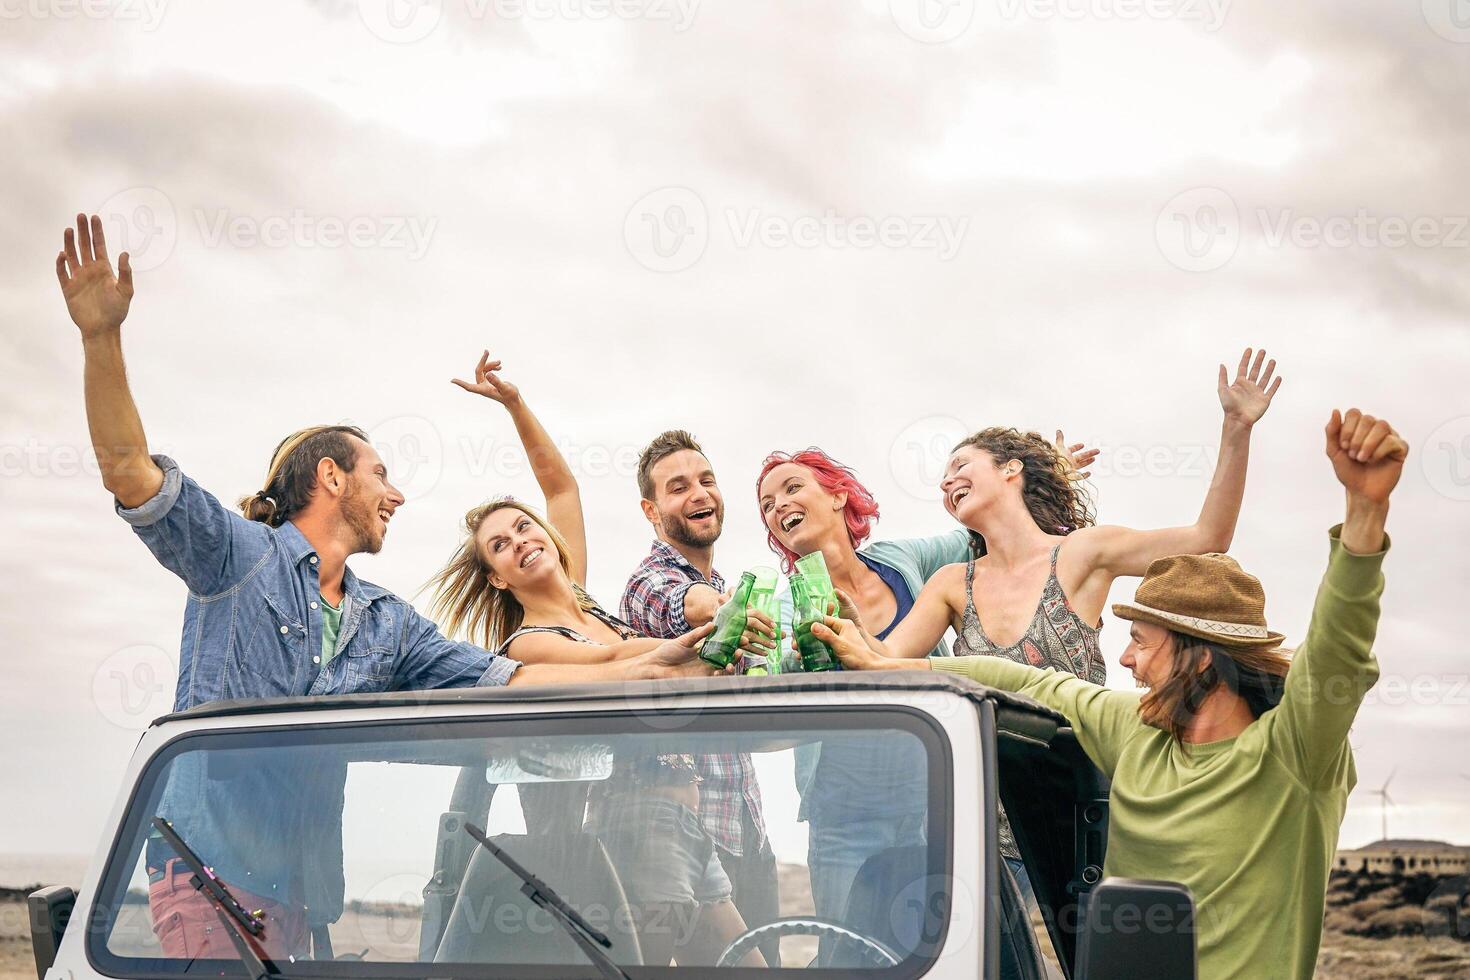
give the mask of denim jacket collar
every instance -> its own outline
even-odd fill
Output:
[[[316,549],[294,523],[287,521],[276,529],[277,538],[282,548],[289,557],[293,566],[299,565],[302,560],[317,555]],[[344,595],[350,596],[355,604],[365,606],[378,599],[390,594],[387,590],[359,579],[349,566],[344,565],[343,582]]]

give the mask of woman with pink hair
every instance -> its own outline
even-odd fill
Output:
[[[906,617],[926,582],[946,566],[973,558],[968,531],[961,526],[938,536],[867,543],[879,515],[878,503],[852,470],[815,447],[792,454],[773,452],[765,460],[757,482],[758,500],[770,545],[789,574],[797,558],[821,551],[833,584],[854,602],[863,622],[876,625],[875,636],[884,638]],[[927,768],[922,748],[883,738],[848,736],[797,750],[796,781],[802,799],[798,818],[809,823],[808,861],[816,915],[842,923],[851,887],[864,861],[884,850],[922,845],[926,838]],[[1078,445],[1067,447],[1058,431],[1057,454],[1068,459],[1078,474],[1098,455]],[[782,633],[792,636],[789,594],[782,599]],[[922,849],[914,849],[915,865],[906,871],[915,879],[924,875]],[[930,652],[932,656],[950,655],[942,637]]]

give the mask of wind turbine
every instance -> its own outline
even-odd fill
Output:
[[[1387,791],[1388,787],[1395,775],[1397,767],[1394,767],[1389,776],[1378,790],[1369,790],[1369,795],[1375,795],[1380,797],[1381,803],[1382,840],[1388,841],[1387,822],[1387,809],[1393,802]]]

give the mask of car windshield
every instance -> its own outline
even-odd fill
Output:
[[[226,930],[192,884],[189,870],[150,821],[161,815],[265,927],[256,947],[278,972],[293,976],[445,976],[536,976],[598,975],[565,927],[527,897],[521,880],[464,829],[472,824],[606,936],[608,957],[630,976],[705,973],[714,966],[763,970],[817,967],[916,976],[939,954],[948,904],[951,777],[944,735],[929,716],[898,706],[791,711],[716,709],[679,713],[521,714],[488,718],[324,722],[195,732],[169,742],[144,771],[103,877],[87,940],[93,964],[115,977],[181,973],[244,974]]]

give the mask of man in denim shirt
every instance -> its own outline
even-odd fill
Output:
[[[604,665],[522,665],[469,643],[449,640],[407,601],[356,577],[345,563],[350,554],[379,552],[392,517],[405,498],[389,482],[386,466],[360,430],[346,426],[316,426],[287,437],[276,449],[264,489],[242,501],[243,516],[228,509],[165,456],[152,456],[127,383],[119,333],[134,291],[129,258],[122,252],[114,277],[99,217],[78,216],[76,230],[67,229],[55,266],[69,313],[82,333],[87,420],[105,487],[114,495],[116,508],[160,562],[188,586],[175,710],[212,701],[515,684],[635,679],[707,672],[694,657],[694,646],[673,641],[647,654]],[[269,766],[228,773],[211,772],[181,756],[164,791],[163,814],[250,908],[264,909],[269,924],[260,951],[274,958],[302,954],[309,931],[324,954],[326,928],[342,911],[341,811],[345,768],[290,774]],[[189,873],[158,838],[149,845],[150,907],[166,956],[236,958],[209,906],[187,883]]]

